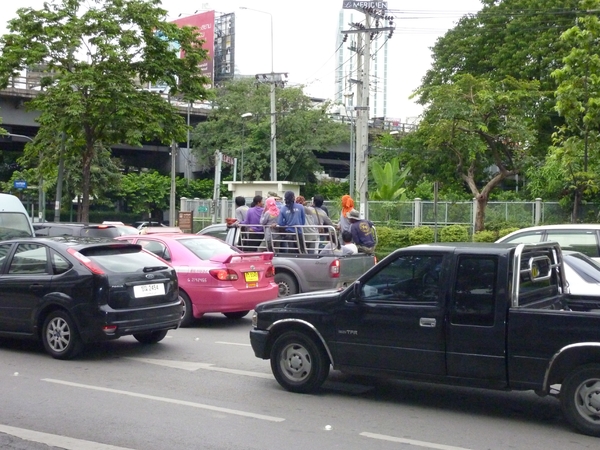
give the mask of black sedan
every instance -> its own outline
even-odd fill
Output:
[[[47,352],[56,359],[70,359],[80,353],[86,343],[115,339],[127,335],[133,335],[140,343],[149,344],[158,342],[166,336],[168,330],[179,327],[182,315],[182,305],[179,297],[176,272],[167,263],[144,250],[138,245],[101,238],[81,238],[64,236],[53,238],[26,238],[0,242],[0,336],[29,338],[41,340]]]

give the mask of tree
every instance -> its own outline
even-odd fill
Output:
[[[579,208],[584,197],[590,198],[600,191],[599,161],[600,153],[600,56],[600,20],[597,15],[589,14],[579,18],[576,25],[562,34],[561,39],[571,50],[563,60],[563,66],[553,71],[552,75],[558,84],[556,92],[556,110],[565,120],[553,136],[554,144],[540,170],[531,170],[530,175],[537,194],[557,191],[572,202],[572,222],[579,218]],[[600,7],[600,0],[584,0],[581,4],[582,9],[590,11],[598,11]]]
[[[212,169],[214,162],[214,152],[219,149],[229,156],[238,158],[238,173],[243,172],[243,180],[268,180],[270,176],[270,103],[269,86],[265,84],[257,84],[252,80],[235,80],[218,87],[215,100],[207,121],[198,124],[193,134],[194,151],[205,170]],[[314,173],[320,169],[315,153],[327,152],[332,146],[349,140],[349,129],[342,124],[334,121],[328,115],[329,102],[316,105],[311,99],[304,95],[301,88],[277,88],[277,170],[278,180],[297,181],[315,181]],[[251,117],[242,118],[245,113],[252,113]]]
[[[185,140],[186,128],[184,120],[173,106],[158,94],[142,89],[143,84],[163,82],[167,85],[171,96],[180,96],[187,101],[205,98],[208,94],[205,87],[210,81],[200,73],[199,65],[208,56],[199,44],[201,40],[197,28],[182,27],[166,22],[166,11],[160,8],[160,0],[53,0],[45,3],[43,9],[21,8],[7,26],[10,32],[0,38],[0,86],[6,86],[10,77],[31,66],[44,68],[40,93],[26,105],[30,109],[40,111],[40,137],[36,139],[35,148],[41,151],[47,144],[46,137],[64,132],[72,144],[68,149],[68,155],[76,155],[81,159],[82,175],[82,221],[88,221],[92,164],[97,153],[119,142],[140,147],[143,141],[158,140],[165,143]],[[178,43],[184,57],[173,50],[173,43]]]
[[[538,136],[536,145],[528,150],[533,155],[543,159],[552,141],[555,126],[560,126],[563,122],[554,109],[555,103],[554,95],[555,83],[550,74],[561,65],[562,58],[567,55],[570,49],[568,44],[560,38],[561,33],[572,27],[577,17],[586,7],[580,7],[580,0],[482,0],[483,8],[476,14],[463,17],[455,27],[438,40],[432,49],[433,63],[423,79],[418,95],[421,103],[425,106],[429,100],[430,87],[451,83],[457,74],[469,74],[476,77],[483,77],[499,82],[508,77],[523,81],[538,81],[540,86],[532,123]]]
[[[437,152],[437,157],[454,166],[456,175],[463,181],[476,200],[478,206],[474,231],[484,230],[485,211],[491,191],[507,178],[520,172],[528,160],[529,150],[536,142],[535,131],[531,125],[535,105],[539,95],[537,83],[520,81],[508,78],[499,82],[467,75],[457,75],[450,83],[428,88],[429,103],[418,129],[428,150]]]
[[[410,166],[401,170],[398,158],[394,158],[383,166],[375,160],[371,164],[371,170],[376,188],[374,192],[369,194],[369,199],[373,200],[390,201],[406,201],[406,191],[405,184],[406,178],[410,172]]]

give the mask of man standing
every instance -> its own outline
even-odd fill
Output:
[[[281,209],[278,218],[278,227],[285,227],[285,232],[283,235],[288,242],[288,252],[296,252],[305,253],[304,241],[301,227],[297,225],[305,225],[306,222],[304,206],[295,202],[295,195],[293,191],[286,191],[284,195],[284,205]],[[295,239],[296,243],[293,242]]]
[[[352,209],[347,214],[347,218],[351,224],[350,229],[352,239],[356,245],[359,253],[366,253],[372,255],[374,254],[375,242],[373,227],[374,226],[372,222],[364,219],[361,220],[359,211]]]

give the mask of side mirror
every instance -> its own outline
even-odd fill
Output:
[[[352,301],[356,303],[358,303],[361,299],[362,301],[362,287],[361,282],[357,280],[353,284],[353,292]]]

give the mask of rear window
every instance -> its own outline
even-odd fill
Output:
[[[143,272],[144,267],[152,267],[163,266],[167,267],[164,262],[152,255],[144,251],[137,245],[120,247],[93,247],[78,251],[107,271],[112,272],[130,273],[135,272]]]
[[[102,226],[104,227],[87,227],[82,231],[81,236],[92,237],[107,237],[111,238],[116,237],[122,235],[117,228],[113,226],[108,227]]]
[[[204,238],[189,238],[185,239],[180,239],[177,241],[202,260],[207,260],[218,254],[236,254],[241,253],[233,247],[218,239]]]
[[[574,231],[554,231],[550,230],[547,234],[547,240],[558,242],[563,249],[577,251],[591,257],[598,257],[599,255],[598,246],[595,232],[590,230]]]
[[[575,272],[588,283],[600,283],[600,264],[590,258],[580,254],[563,254],[564,259]]]

